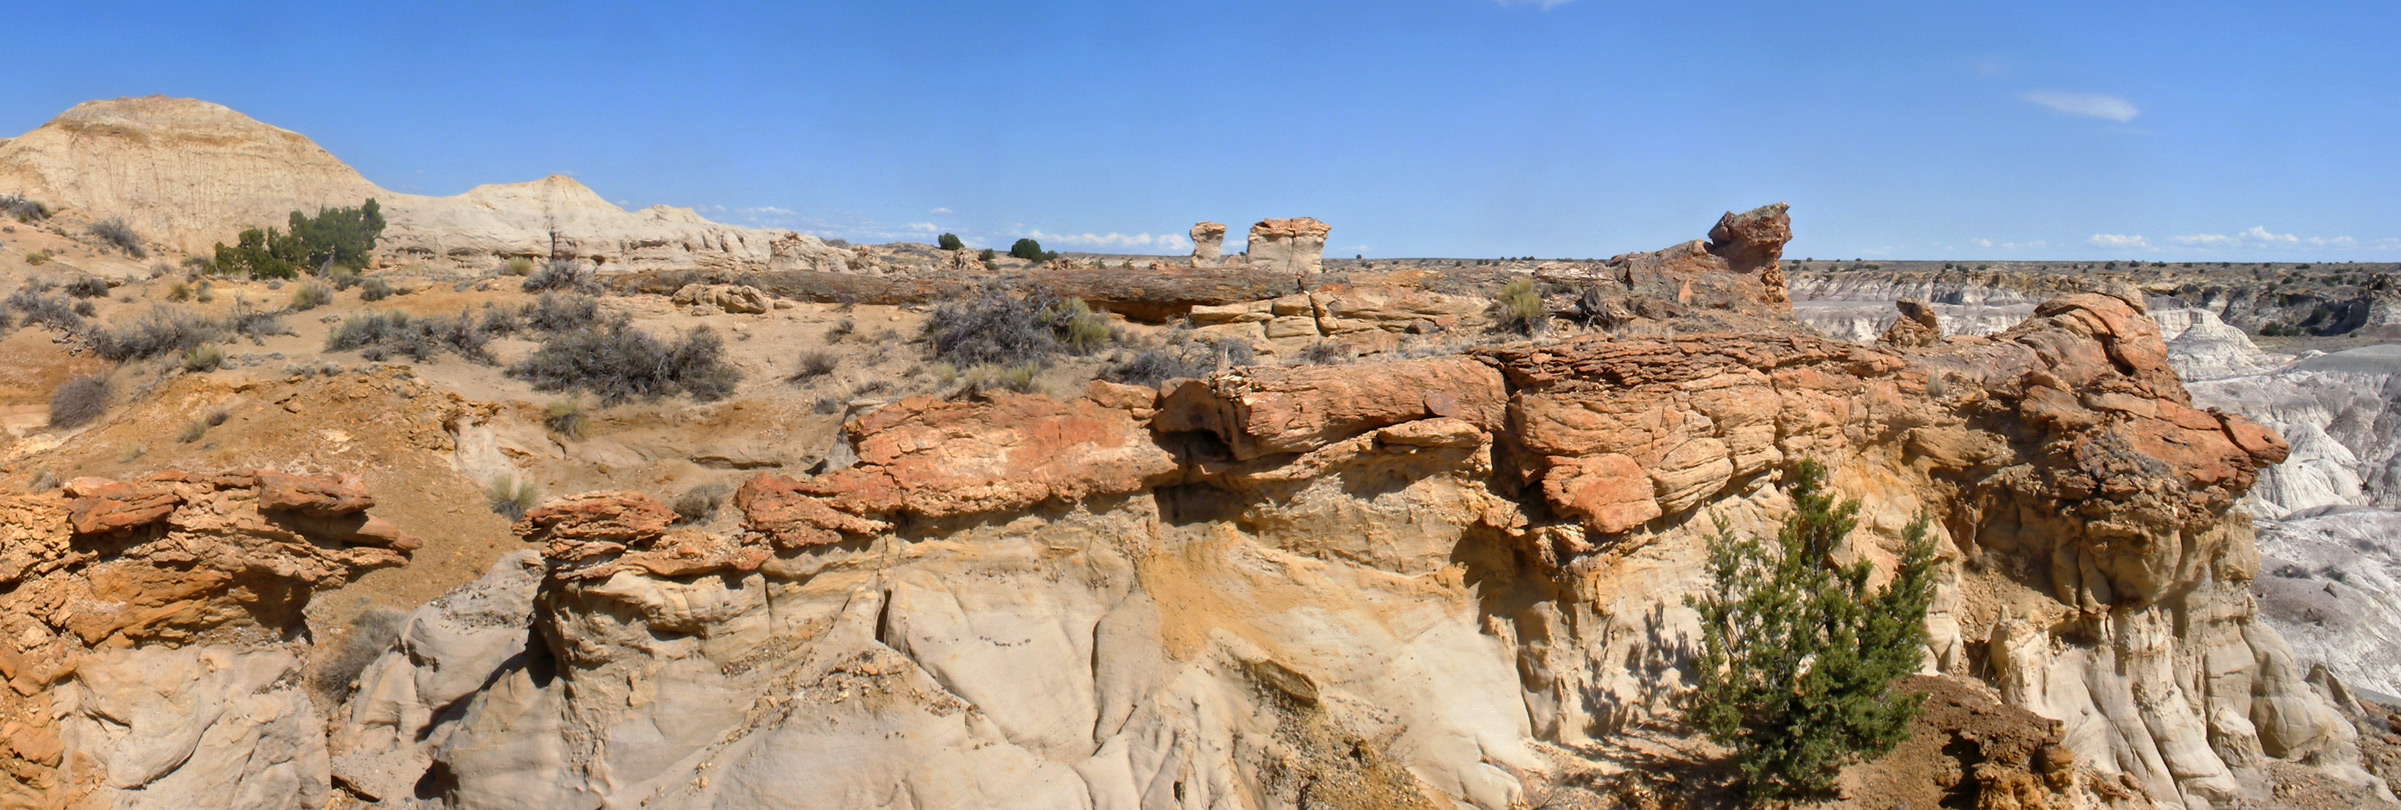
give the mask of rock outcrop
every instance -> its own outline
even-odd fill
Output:
[[[634,492],[581,495],[529,513],[519,531],[544,547],[412,617],[403,644],[369,668],[337,738],[336,771],[364,797],[425,796],[456,807],[599,805],[856,807],[1257,806],[1313,801],[1353,806],[1510,806],[1556,770],[1558,754],[1673,714],[1693,621],[1680,596],[1702,586],[1706,539],[1717,527],[1767,532],[1790,506],[1773,483],[1794,459],[1820,458],[1866,507],[1850,556],[1886,563],[1913,514],[1933,516],[1944,560],[1927,667],[1955,678],[1991,678],[2004,702],[2061,723],[1987,754],[2027,771],[1956,770],[2061,807],[2137,792],[2172,806],[2232,806],[2275,759],[2367,786],[2349,721],[2303,677],[2287,644],[2256,619],[2246,585],[2259,566],[2247,522],[2232,510],[2262,468],[2285,458],[2285,444],[2255,423],[2192,407],[2139,303],[2090,293],[2052,301],[2003,335],[1880,348],[1789,333],[1580,338],[1448,357],[1330,367],[1231,370],[1156,390],[1099,383],[1072,401],[1009,394],[981,402],[904,401],[849,423],[858,464],[808,477],[758,476],[735,496],[741,528],[713,533],[671,527],[668,510]]]
[[[366,570],[402,564],[420,541],[365,513],[374,503],[354,477],[237,471],[214,474],[162,473],[128,481],[78,478],[52,494],[0,493],[0,636],[9,640],[0,650],[0,725],[8,744],[0,753],[0,807],[319,807],[331,791],[322,714],[300,685],[308,648],[302,611],[313,592],[339,586]]]
[[[1190,229],[1189,236],[1193,244],[1191,262],[1194,267],[1217,267],[1222,261],[1223,244],[1227,229],[1225,225],[1211,222],[1199,222]]]
[[[1780,261],[1783,247],[1791,238],[1788,205],[1777,203],[1742,213],[1726,213],[1703,240],[1694,240],[1656,251],[1616,255],[1592,269],[1568,274],[1591,277],[1591,304],[1602,321],[1613,322],[1635,317],[1657,319],[1675,318],[1701,311],[1784,317],[1793,311]]]
[[[1249,232],[1248,262],[1255,269],[1300,275],[1312,275],[1322,271],[1323,250],[1330,227],[1312,218],[1303,217],[1286,219],[1265,219],[1253,225]]]
[[[483,271],[510,257],[561,258],[595,262],[605,269],[842,269],[845,256],[820,240],[788,231],[738,228],[709,222],[688,209],[657,206],[625,212],[570,178],[553,176],[528,183],[480,186],[454,198],[421,196],[383,190],[303,136],[255,121],[223,106],[192,100],[153,96],[82,103],[35,130],[0,144],[0,192],[24,193],[93,220],[120,216],[139,234],[175,249],[199,254],[251,227],[282,227],[291,212],[357,206],[370,197],[379,201],[388,224],[378,252],[388,260]]]

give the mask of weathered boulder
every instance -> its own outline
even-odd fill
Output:
[[[671,302],[683,306],[696,306],[739,314],[756,314],[768,312],[773,308],[773,300],[755,288],[744,285],[720,284],[690,284],[676,291],[670,298]]]

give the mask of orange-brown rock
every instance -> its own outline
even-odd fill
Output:
[[[778,549],[793,549],[837,543],[846,537],[874,535],[890,528],[886,522],[838,511],[798,479],[765,473],[752,478],[735,491],[732,502],[743,513],[745,528],[766,536]]]
[[[1490,432],[1501,425],[1508,397],[1501,376],[1489,366],[1464,356],[1333,366],[1256,367],[1235,369],[1204,380],[1183,382],[1165,397],[1153,425],[1162,432],[1209,431],[1224,441],[1236,459],[1252,459],[1277,454],[1303,452],[1387,426],[1433,417],[1457,417]]]
[[[525,540],[536,542],[604,542],[630,545],[654,539],[664,534],[677,517],[673,511],[645,494],[628,491],[583,493],[552,501],[526,512],[515,527],[516,533]]]
[[[355,475],[317,476],[302,476],[261,470],[256,475],[261,510],[282,511],[314,517],[331,517],[361,512],[372,507],[375,501],[366,491],[363,483]]]

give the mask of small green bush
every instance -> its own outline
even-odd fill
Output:
[[[522,277],[530,275],[535,267],[531,258],[519,256],[510,258],[501,266],[501,272],[510,276]]]
[[[1543,299],[1533,280],[1522,277],[1509,282],[1494,296],[1491,311],[1496,330],[1529,336],[1541,333],[1547,325],[1547,315]]]
[[[1031,238],[1020,238],[1012,244],[1009,255],[1013,257],[1036,263],[1046,262],[1056,258],[1059,254],[1052,251],[1045,251],[1041,246],[1038,241]]]
[[[1924,621],[1934,593],[1933,545],[1923,516],[1908,526],[1898,570],[1882,590],[1869,587],[1872,565],[1864,560],[1838,568],[1830,560],[1855,527],[1859,504],[1824,492],[1825,470],[1806,459],[1792,469],[1788,487],[1795,508],[1772,545],[1754,537],[1733,538],[1722,516],[1709,549],[1710,589],[1685,601],[1701,615],[1702,645],[1692,667],[1697,684],[1689,718],[1708,738],[1731,749],[1744,792],[1759,802],[1830,791],[1845,763],[1883,755],[1905,738],[1924,696],[1898,692],[1894,683],[1920,669],[1926,638]]]
[[[980,261],[989,266],[997,257],[996,251],[990,248],[986,248],[979,251],[978,256]]]
[[[41,266],[47,263],[51,259],[50,254],[46,251],[32,251],[24,254],[24,260],[28,265],[37,266]]]
[[[177,437],[179,442],[187,444],[195,443],[204,438],[210,426],[200,419],[193,419],[186,422]]]
[[[190,300],[192,296],[191,286],[186,282],[178,281],[171,284],[166,293],[166,299],[172,302],[185,302]]]
[[[360,300],[364,302],[377,302],[390,297],[397,293],[393,286],[381,279],[367,279],[360,283]]]
[[[801,353],[793,373],[786,377],[787,382],[800,384],[829,375],[837,369],[839,364],[839,356],[823,349]]]
[[[359,208],[321,209],[314,218],[297,211],[290,212],[288,233],[271,228],[246,230],[237,235],[236,245],[216,244],[213,264],[217,272],[246,275],[253,278],[295,278],[303,272],[329,272],[340,267],[354,272],[366,270],[385,223],[376,200],[368,199]]]
[[[946,232],[939,235],[936,245],[941,249],[947,251],[955,251],[965,248],[962,240],[954,234]]]

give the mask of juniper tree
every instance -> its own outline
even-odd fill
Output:
[[[1709,738],[1731,749],[1744,791],[1754,800],[1826,792],[1847,763],[1880,756],[1905,739],[1924,697],[1896,690],[1895,682],[1919,669],[1926,640],[1924,620],[1933,595],[1933,547],[1924,516],[1908,525],[1898,571],[1882,589],[1870,588],[1871,565],[1865,560],[1838,566],[1832,556],[1855,527],[1859,504],[1825,491],[1825,469],[1805,460],[1793,468],[1789,490],[1795,509],[1771,545],[1758,537],[1735,537],[1721,517],[1709,552],[1710,590],[1685,601],[1701,615],[1702,646],[1694,666],[1697,683],[1690,720]]]

